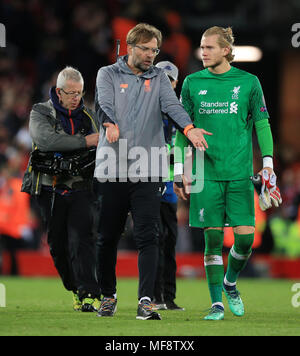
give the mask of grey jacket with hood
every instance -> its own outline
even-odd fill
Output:
[[[62,152],[65,151],[74,151],[86,147],[86,141],[83,135],[79,133],[75,135],[70,135],[64,132],[60,121],[57,116],[56,111],[51,100],[48,100],[47,102],[35,104],[32,109],[30,114],[29,129],[33,144],[33,149],[37,148],[43,152],[52,151]],[[53,177],[39,172],[34,172],[32,169],[30,159],[24,175],[21,191],[34,195],[40,195],[42,185],[51,186],[53,183]],[[99,124],[96,116],[94,112],[84,107],[83,111],[85,114],[87,120],[91,120],[91,125],[93,132],[98,132]],[[83,177],[77,176],[79,177],[63,178],[58,178],[57,184],[60,183],[70,187],[71,189],[74,182],[82,181]]]
[[[149,70],[138,76],[133,73],[127,64],[127,55],[118,58],[115,64],[100,68],[97,75],[95,105],[97,114],[101,125],[105,122],[111,122],[118,125],[120,132],[119,141],[111,144],[106,139],[105,130],[101,130],[97,151],[96,161],[95,176],[98,180],[103,181],[114,178],[127,178],[138,179],[149,178],[153,181],[157,178],[166,177],[168,173],[167,158],[163,128],[163,114],[167,114],[173,120],[176,127],[181,131],[192,122],[189,116],[176,96],[175,92],[172,88],[169,80],[162,69],[152,66]]]

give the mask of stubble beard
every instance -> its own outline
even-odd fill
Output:
[[[209,68],[214,69],[222,64],[222,60],[218,60],[216,61],[212,64],[206,65],[203,63],[204,68]]]
[[[150,66],[146,66],[141,63],[142,62],[136,61],[134,63],[135,68],[139,69],[140,71],[145,72],[149,69],[151,65]]]

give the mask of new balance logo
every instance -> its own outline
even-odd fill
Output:
[[[228,113],[233,114],[237,114],[238,108],[238,104],[236,102],[232,102],[230,105],[230,112]]]
[[[200,222],[204,222],[204,208],[201,208],[199,211],[199,220]]]
[[[198,94],[199,95],[206,95],[207,94],[207,90],[200,90]]]

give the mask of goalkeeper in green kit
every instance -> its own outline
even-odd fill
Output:
[[[256,76],[230,65],[234,57],[232,53],[234,40],[231,28],[224,28],[215,26],[205,31],[202,37],[200,49],[201,57],[205,69],[187,76],[182,86],[181,99],[185,109],[189,114],[195,126],[200,127],[212,133],[207,139],[207,149],[203,152],[204,164],[203,177],[196,173],[196,159],[193,160],[193,172],[195,177],[191,187],[197,180],[203,180],[203,189],[198,192],[190,192],[190,226],[204,228],[205,245],[204,262],[212,306],[205,320],[224,320],[224,306],[222,300],[222,292],[224,292],[231,311],[237,316],[244,316],[244,306],[239,292],[236,287],[237,278],[245,266],[251,254],[255,227],[254,198],[254,186],[250,178],[253,174],[252,131],[255,128],[262,157],[261,183],[260,206],[264,210],[274,205],[278,206],[281,202],[280,192],[276,185],[276,176],[273,170],[273,140],[269,122],[269,118],[260,83]],[[190,144],[187,138],[177,131],[175,147],[175,176],[174,190],[180,198],[187,200],[187,182],[183,173],[184,161],[184,148]],[[224,225],[233,227],[234,235],[234,243],[228,257],[228,266],[225,276],[222,256]]]

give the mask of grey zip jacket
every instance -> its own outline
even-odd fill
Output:
[[[191,125],[192,121],[180,102],[171,86],[170,82],[162,69],[152,66],[149,70],[138,76],[133,73],[127,64],[127,55],[118,58],[115,64],[100,68],[97,75],[96,86],[95,108],[101,125],[105,122],[110,122],[118,125],[120,133],[119,141],[110,144],[106,138],[105,130],[101,130],[97,151],[95,172],[94,176],[100,181],[112,180],[116,178],[147,181],[155,181],[168,176],[167,153],[163,129],[163,114],[167,114],[173,121],[177,129],[182,132],[186,126]]]
[[[48,100],[47,102],[35,104],[32,109],[30,114],[29,129],[33,144],[33,149],[37,148],[43,151],[72,151],[87,147],[86,146],[85,137],[78,133],[72,136],[65,133],[61,125],[60,121],[57,117],[55,109],[51,100]],[[51,186],[53,182],[53,177],[42,173],[33,171],[30,160],[24,175],[21,191],[34,195],[40,195],[42,185]],[[86,119],[91,121],[93,132],[98,132],[99,122],[98,124],[96,114],[87,108],[82,111],[86,114]],[[71,188],[74,182],[83,181],[81,176],[69,178],[59,178],[57,183],[63,183]]]

